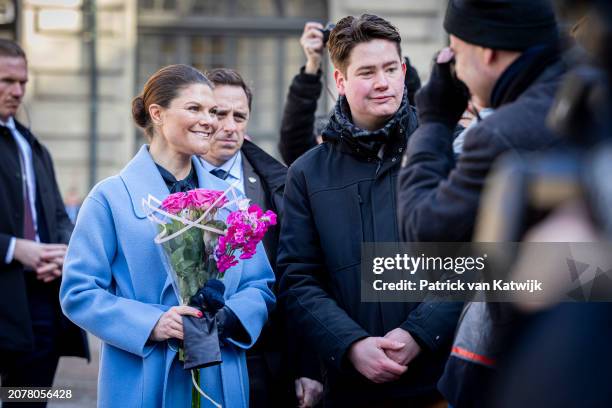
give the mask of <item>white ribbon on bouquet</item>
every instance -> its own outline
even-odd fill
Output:
[[[181,216],[167,212],[161,208],[162,201],[149,194],[147,199],[142,198],[142,204],[144,208],[149,210],[146,215],[149,220],[162,226],[160,233],[153,239],[156,244],[161,244],[179,236],[192,228],[198,228],[225,236],[225,231],[209,226],[201,224],[201,223],[224,197],[228,197],[228,201],[222,208],[228,207],[234,203],[241,210],[248,208],[249,199],[244,198],[240,198],[236,192],[236,188],[240,180],[237,180],[227,188],[199,218],[193,221]],[[205,393],[197,383],[195,377],[195,369],[191,369],[192,384],[199,393],[217,408],[222,408],[222,405],[218,403]],[[169,236],[166,227],[169,218],[182,223],[184,227]],[[228,196],[231,192],[232,198],[230,201]],[[181,298],[177,292],[177,296],[180,302]],[[158,215],[165,217],[165,219],[158,217]],[[173,280],[177,279],[175,275]]]
[[[147,199],[142,198],[142,204],[144,208],[149,210],[146,215],[149,220],[162,226],[161,232],[155,237],[154,242],[160,244],[175,238],[192,228],[198,228],[222,235],[226,232],[213,227],[201,224],[201,223],[224,197],[228,197],[229,193],[234,197],[226,203],[223,207],[227,207],[233,204],[237,205],[239,209],[245,208],[248,204],[249,200],[238,196],[236,192],[236,187],[241,180],[237,180],[229,186],[198,219],[192,221],[186,218],[167,212],[161,208],[162,201],[149,194]],[[165,226],[167,223],[167,219],[172,219],[180,222],[186,226],[172,234],[168,235]],[[156,214],[163,215],[165,219],[159,218]]]

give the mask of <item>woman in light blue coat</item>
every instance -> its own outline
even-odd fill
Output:
[[[63,311],[73,322],[102,339],[98,394],[98,407],[187,407],[191,405],[191,373],[183,369],[176,352],[178,341],[183,338],[182,315],[201,316],[199,310],[186,306],[179,306],[169,275],[165,269],[161,251],[154,242],[157,229],[147,218],[142,202],[150,194],[163,200],[170,192],[183,191],[196,187],[221,190],[226,187],[222,181],[206,173],[193,155],[203,155],[208,149],[208,141],[216,128],[215,107],[211,85],[202,73],[186,65],[175,65],[161,69],[149,79],[141,96],[134,99],[132,111],[136,123],[143,127],[151,142],[150,146],[145,145],[120,173],[101,182],[88,195],[79,214],[66,257],[60,294]],[[270,289],[274,276],[261,245],[253,259],[244,261],[227,271],[224,279],[226,304],[239,323],[240,341],[230,337],[222,343],[222,364],[200,370],[201,386],[209,396],[224,407],[248,407],[248,377],[244,350],[254,344],[274,303],[274,297]],[[208,400],[201,398],[203,408],[212,406]]]

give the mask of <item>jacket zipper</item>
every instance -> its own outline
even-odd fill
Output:
[[[382,159],[378,159],[378,162],[375,174],[375,176],[378,176],[380,170],[382,166],[383,161]]]

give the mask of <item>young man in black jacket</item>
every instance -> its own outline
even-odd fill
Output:
[[[415,97],[421,126],[411,137],[399,177],[398,209],[401,234],[405,241],[427,241],[442,242],[471,240],[484,182],[496,158],[507,151],[519,157],[522,151],[544,150],[560,140],[546,126],[546,117],[566,68],[559,55],[557,25],[552,7],[547,0],[494,0],[474,2],[451,0],[448,6],[444,27],[450,35],[450,48],[440,53],[429,81]],[[461,321],[448,364],[439,387],[453,407],[478,407],[484,404],[484,395],[499,358],[503,356],[503,343],[512,334],[514,314],[503,304],[469,303]],[[470,95],[479,106],[494,108],[494,112],[467,132],[462,152],[456,161],[453,154],[453,130],[467,106]],[[453,52],[456,76],[451,73]]]
[[[361,242],[395,242],[399,240],[395,202],[399,162],[409,136],[417,128],[416,115],[408,103],[404,82],[406,67],[401,58],[400,36],[395,27],[380,17],[365,14],[358,18],[350,16],[340,20],[330,34],[329,51],[335,67],[334,76],[340,96],[329,124],[323,133],[324,143],[304,154],[290,168],[285,190],[284,210],[277,266],[282,271],[281,298],[296,336],[302,336],[315,346],[327,368],[325,406],[351,407],[372,406],[427,406],[440,400],[435,385],[447,357],[459,310],[456,306],[447,304],[360,302]]]

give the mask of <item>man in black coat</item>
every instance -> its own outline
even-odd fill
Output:
[[[395,196],[400,159],[409,136],[417,127],[416,114],[408,103],[404,82],[406,67],[401,58],[400,35],[389,22],[377,16],[365,14],[358,18],[350,16],[340,20],[330,34],[329,49],[335,68],[334,75],[340,96],[329,124],[323,134],[324,143],[304,154],[290,168],[285,189],[284,209],[277,267],[282,271],[281,302],[286,308],[294,333],[315,346],[327,369],[325,406],[351,407],[372,406],[426,406],[439,401],[436,384],[446,360],[459,311],[454,304],[362,302],[360,298],[361,274],[361,243],[366,242],[396,242],[400,239],[396,216]]]
[[[208,72],[207,76],[215,86],[214,92],[218,108],[219,129],[212,138],[210,151],[202,158],[202,164],[212,174],[225,180],[230,184],[237,182],[237,186],[253,203],[257,204],[264,210],[272,210],[277,214],[279,223],[282,219],[282,200],[287,168],[250,141],[245,139],[251,108],[252,92],[238,73],[232,69],[220,68]],[[301,406],[306,407],[313,406],[322,390],[318,361],[311,353],[304,352],[305,360],[292,361],[299,356],[294,352],[287,354],[282,311],[277,308],[271,315],[256,344],[247,352],[250,386],[250,407],[294,406],[296,393]],[[280,277],[276,263],[279,227],[275,226],[269,229],[263,240],[265,250],[276,276],[274,291],[277,294]]]
[[[421,126],[412,136],[402,164],[399,180],[398,209],[401,234],[405,241],[424,241],[443,242],[471,240],[484,182],[495,160],[504,152],[519,156],[524,151],[543,150],[555,144],[558,139],[545,125],[546,117],[566,68],[560,57],[557,26],[552,7],[547,0],[509,0],[471,1],[451,0],[448,7],[444,25],[450,36],[450,47],[439,54],[429,81],[415,97]],[[493,316],[507,316],[510,320],[512,313],[504,305],[469,304],[460,324],[450,359],[440,384],[441,391],[453,407],[475,407],[483,404],[483,397],[498,356],[493,350],[504,349],[500,345],[510,332],[501,332],[500,327],[511,328],[509,324],[494,321]],[[477,105],[492,108],[496,111],[466,133],[462,154],[455,160],[452,147],[455,126],[468,105],[469,94]],[[492,339],[476,345],[469,341],[469,333],[479,333],[481,339]]]
[[[22,101],[28,76],[26,56],[21,48],[14,42],[2,39],[0,43],[0,207],[3,215],[0,219],[0,315],[0,373],[3,387],[51,387],[60,355],[89,357],[85,334],[64,317],[59,307],[58,294],[63,262],[72,226],[65,210],[55,177],[52,161],[48,151],[14,116]]]

